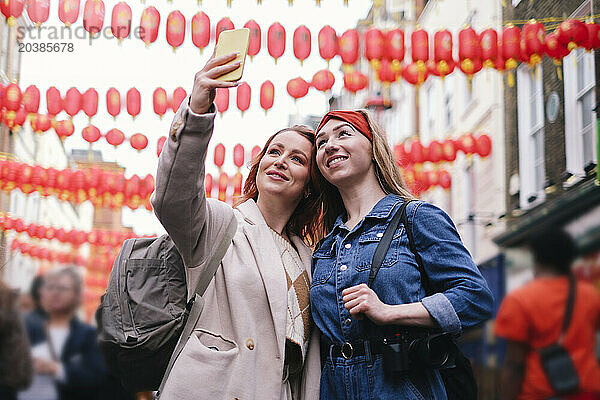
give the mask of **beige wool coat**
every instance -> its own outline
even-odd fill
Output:
[[[255,202],[250,199],[234,209],[222,202],[205,198],[204,183],[204,167],[208,143],[212,135],[215,113],[214,104],[207,114],[197,115],[188,108],[189,97],[183,101],[172,122],[169,137],[160,156],[152,204],[158,218],[173,240],[181,254],[187,268],[188,299],[231,218],[237,218],[238,227],[231,245],[204,296],[206,303],[196,328],[175,363],[161,395],[161,400],[210,399],[269,400],[280,399],[286,340],[287,286],[283,264],[271,232]],[[317,329],[314,327],[303,371],[301,399],[319,399],[320,359]],[[307,270],[310,275],[311,251],[296,236],[292,239]]]

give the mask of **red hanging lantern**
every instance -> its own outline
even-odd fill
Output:
[[[221,115],[228,109],[229,105],[229,92],[228,88],[217,88],[214,102],[218,111]]]
[[[76,22],[78,18],[80,7],[80,0],[59,0],[59,18],[68,28],[72,24]]]
[[[481,157],[484,158],[488,156],[491,152],[492,147],[492,143],[490,138],[487,134],[482,134],[477,137],[475,146],[476,148],[475,152]]]
[[[162,88],[158,87],[153,93],[153,108],[155,113],[162,119],[162,116],[165,114],[168,107],[168,103],[166,91]]]
[[[163,149],[165,143],[167,139],[165,136],[163,136],[159,138],[157,142],[157,148],[156,153],[157,151],[157,157],[159,157]]]
[[[451,177],[447,170],[439,170],[438,173],[438,178],[439,186],[446,190],[450,189],[451,185]]]
[[[436,65],[436,75],[445,76],[452,72],[449,64],[454,64],[452,55],[453,43],[452,34],[448,30],[444,29],[435,33],[434,38],[434,61]]]
[[[47,112],[53,117],[59,113],[63,110],[62,98],[58,89],[54,87],[50,87],[47,91],[46,94]]]
[[[82,134],[83,139],[90,143],[90,144],[95,142],[99,140],[101,136],[101,134],[98,128],[92,125],[89,125],[83,129]]]
[[[236,144],[234,147],[233,152],[234,165],[239,168],[241,168],[242,167],[244,163],[245,153],[244,147],[240,144]]]
[[[205,176],[204,186],[205,188],[206,196],[207,198],[211,198],[213,186],[213,178],[211,174],[207,173]]]
[[[360,90],[364,89],[368,84],[368,77],[364,74],[358,71],[352,71],[344,74],[344,86],[349,92],[355,93]]]
[[[318,38],[319,51],[320,55],[323,59],[327,61],[328,65],[331,59],[335,57],[337,53],[338,39],[337,35],[334,29],[330,26],[326,25],[319,31]]]
[[[481,58],[484,68],[494,68],[496,60],[498,56],[498,34],[494,29],[488,28],[481,32],[480,36],[481,54]]]
[[[132,147],[138,151],[140,151],[146,148],[148,144],[148,140],[146,136],[140,133],[134,133],[130,138],[130,143]]]
[[[303,79],[298,77],[288,81],[287,90],[291,97],[293,97],[295,101],[300,98],[305,97],[308,92],[310,85]]]
[[[520,42],[520,29],[516,26],[509,24],[503,29],[502,40],[502,53],[505,60],[505,68],[509,71],[508,82],[510,87],[514,86],[514,77],[512,71],[516,68],[521,57]]]
[[[301,25],[294,31],[293,40],[293,48],[295,57],[299,60],[301,65],[303,65],[303,61],[310,55],[311,51],[311,34],[309,29],[305,25]]]
[[[369,28],[365,33],[364,39],[365,41],[365,56],[371,64],[372,68],[377,69],[379,61],[383,58],[385,47],[385,39],[383,33],[379,29],[373,28]]]
[[[7,24],[12,27],[16,25],[16,21],[21,15],[23,11],[24,7],[24,0],[4,0],[0,2],[0,10],[7,19]]]
[[[87,115],[89,119],[97,113],[98,105],[98,94],[96,90],[91,88],[82,94],[82,102],[81,107],[86,115]]]
[[[269,54],[273,57],[276,64],[279,57],[283,55],[285,51],[286,37],[286,33],[284,28],[281,24],[276,22],[269,27],[267,35],[267,42],[268,50]]]
[[[588,32],[584,23],[578,20],[570,19],[562,22],[559,26],[556,31],[558,34],[558,39],[561,44],[566,45],[569,52],[578,47],[584,47],[588,39]]]
[[[407,153],[403,143],[398,143],[393,148],[395,160],[398,166],[403,167],[408,165],[410,159]]]
[[[355,29],[349,29],[342,34],[339,40],[338,45],[338,51],[342,60],[343,64],[347,66],[354,64],[358,60],[359,54],[359,32]]]
[[[23,96],[20,87],[15,83],[11,83],[6,86],[5,93],[3,104],[6,109],[10,111],[14,111],[18,110],[22,103],[22,98]]]
[[[167,22],[167,34],[166,32],[167,41],[172,47],[174,52],[183,42],[185,37],[185,18],[180,11],[173,11],[168,15]]]
[[[239,172],[238,172],[233,176],[232,180],[233,188],[233,197],[237,197],[241,196],[242,190],[243,179],[243,175]]]
[[[81,109],[82,100],[82,96],[78,89],[72,87],[66,92],[64,100],[64,110],[70,117],[74,117]]]
[[[225,156],[225,150],[226,152],[225,146],[221,143],[220,143],[215,146],[214,153],[214,163],[219,169],[223,167]]]
[[[439,77],[445,80],[445,77],[453,72],[455,68],[455,64],[453,60],[447,63],[438,63],[436,64],[434,60],[430,59],[426,64],[428,73]]]
[[[29,85],[26,89],[22,97],[22,102],[26,112],[29,113],[36,113],[39,111],[40,97],[40,92],[38,88],[34,85]]]
[[[250,105],[251,95],[251,90],[250,86],[246,83],[241,83],[237,88],[237,108],[241,111],[242,115],[248,109]]]
[[[412,44],[411,53],[413,61],[416,65],[417,69],[420,74],[425,74],[427,71],[426,63],[429,58],[429,47],[428,34],[424,29],[419,29],[414,31],[411,35],[411,42]]]
[[[114,120],[116,117],[120,112],[121,110],[121,103],[120,94],[118,90],[114,88],[110,88],[107,92],[106,97],[107,110],[109,114],[113,116]]]
[[[155,42],[158,36],[158,32],[160,23],[160,13],[156,8],[151,6],[146,8],[142,13],[140,22],[139,35],[141,40],[148,46],[152,43]]]
[[[186,90],[181,87],[179,87],[174,90],[172,97],[172,108],[173,112],[177,112],[180,106],[183,101],[187,96]]]
[[[115,147],[115,148],[123,143],[125,139],[125,135],[118,129],[114,128],[110,130],[110,131],[106,133],[105,137],[107,142]]]
[[[467,76],[470,80],[476,72],[482,68],[477,68],[481,62],[481,47],[479,37],[473,28],[469,27],[465,27],[459,33],[459,67]]]
[[[562,73],[561,69],[562,63],[562,59],[568,55],[569,51],[566,45],[559,42],[558,35],[556,31],[546,35],[545,41],[545,51],[547,55],[553,59],[553,63],[555,64],[559,80],[562,80]]]
[[[522,44],[521,42],[522,55],[527,61],[530,67],[534,67],[541,62],[541,59],[544,53],[545,47],[545,29],[543,24],[534,20],[529,20],[523,27],[521,38]]]
[[[471,155],[475,153],[476,145],[475,139],[474,138],[472,134],[463,134],[458,140],[459,149],[466,155]]]
[[[387,86],[396,81],[399,74],[393,71],[392,64],[389,60],[385,59],[381,61],[381,62],[377,71],[377,76],[379,80]]]
[[[259,147],[260,146],[254,145],[251,151],[251,157],[252,163],[258,157],[261,151],[261,148]]]
[[[325,92],[331,89],[335,82],[335,78],[333,74],[328,70],[321,70],[316,73],[313,77],[311,84],[313,87],[320,91]]]
[[[456,155],[457,151],[456,144],[452,139],[446,139],[442,144],[443,153],[442,158],[443,161],[452,162],[456,159]]]
[[[126,103],[127,111],[133,119],[140,113],[141,105],[141,96],[139,91],[135,87],[128,90],[126,97]]]
[[[218,186],[218,200],[225,202],[227,198],[226,191],[227,193],[227,188],[229,183],[229,179],[228,175],[224,172],[221,172],[219,177]]]
[[[202,51],[209,44],[210,40],[210,18],[203,12],[198,12],[192,17],[191,24],[191,29],[192,41],[194,45]]]
[[[16,112],[14,121],[15,125],[15,131],[18,132],[24,124],[27,118],[27,113],[22,105]]]
[[[433,162],[431,163],[436,163],[443,160],[443,148],[442,144],[438,141],[436,140],[432,140],[429,145],[428,150],[428,161]]]
[[[92,35],[99,33],[102,29],[104,21],[105,9],[104,4],[102,0],[87,0],[84,7],[83,21],[84,29]]]
[[[60,140],[63,141],[74,133],[74,127],[73,122],[69,119],[70,120],[57,121],[55,125],[55,131]]]
[[[31,121],[31,126],[34,131],[35,132],[39,134],[45,132],[50,129],[51,125],[51,119],[48,115],[44,114],[34,114],[34,115]]]
[[[130,32],[132,16],[131,8],[125,2],[121,1],[113,7],[112,13],[111,24],[111,31],[113,35],[119,40],[119,43],[125,38],[129,36]]]
[[[383,58],[389,60],[392,64],[392,68],[397,71],[400,70],[400,63],[404,60],[405,54],[405,42],[404,31],[400,29],[394,29],[385,33],[384,38],[384,51]]]
[[[415,164],[423,163],[425,159],[424,153],[424,149],[421,143],[417,140],[414,140],[409,146],[409,152],[410,158],[412,163]]]
[[[253,20],[249,20],[243,27],[250,29],[249,43],[248,50],[247,54],[252,58],[257,54],[258,54],[261,48],[261,30],[259,25]]]
[[[266,81],[261,85],[260,94],[260,103],[261,107],[265,110],[265,115],[268,110],[272,108],[274,101],[274,84],[270,81]]]
[[[49,16],[50,0],[27,0],[27,12],[30,19],[38,27],[43,23],[47,21]]]
[[[402,74],[403,78],[409,83],[414,85],[419,86],[427,80],[428,74],[427,67],[424,72],[420,70],[417,64],[413,62],[402,69]]]
[[[218,39],[221,32],[225,30],[231,30],[235,29],[233,22],[228,18],[226,17],[224,18],[223,18],[219,21],[218,22],[216,26],[215,31],[216,42],[218,43]]]
[[[588,32],[588,39],[585,45],[586,50],[591,51],[600,48],[600,25],[592,21],[588,21],[585,25]]]

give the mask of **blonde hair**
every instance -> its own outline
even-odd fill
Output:
[[[382,190],[387,194],[394,194],[399,195],[404,201],[416,199],[409,190],[401,174],[400,169],[395,161],[394,153],[388,144],[385,132],[375,121],[367,111],[363,109],[355,110],[362,114],[366,120],[373,136],[372,145],[373,160],[375,175]],[[327,235],[333,227],[338,216],[346,211],[339,190],[325,179],[318,168],[316,161],[316,148],[314,149],[312,166],[315,170],[313,175],[317,178],[315,183],[320,193],[319,201],[322,209],[318,233],[319,239]]]

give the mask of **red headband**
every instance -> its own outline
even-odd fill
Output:
[[[315,132],[316,135],[322,127],[331,119],[336,119],[344,121],[350,124],[366,137],[372,142],[373,136],[365,115],[357,111],[330,111],[324,115]]]

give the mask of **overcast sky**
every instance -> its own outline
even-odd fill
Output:
[[[73,43],[73,52],[52,53],[26,52],[22,54],[21,88],[34,83],[41,91],[40,112],[46,112],[45,93],[50,86],[56,86],[63,96],[70,87],[76,87],[82,92],[93,86],[99,93],[98,113],[91,122],[104,134],[114,127],[122,130],[127,137],[137,132],[145,134],[149,139],[148,149],[138,153],[126,142],[115,150],[102,139],[94,145],[94,149],[102,151],[105,160],[118,162],[126,168],[126,176],[155,174],[157,164],[156,143],[159,137],[167,134],[173,115],[171,110],[161,119],[153,112],[152,95],[155,87],[163,87],[170,96],[176,87],[181,86],[189,93],[195,72],[202,67],[212,52],[213,42],[202,53],[191,43],[190,20],[197,11],[202,10],[211,18],[211,31],[222,17],[228,16],[237,27],[241,27],[250,19],[257,21],[262,31],[262,49],[252,62],[248,58],[243,79],[253,89],[250,109],[242,116],[236,105],[236,91],[231,89],[229,110],[222,117],[217,117],[215,132],[209,150],[208,172],[216,172],[212,160],[212,150],[217,143],[222,142],[227,148],[225,172],[235,173],[232,158],[232,147],[239,142],[249,151],[255,144],[262,145],[270,134],[287,125],[290,114],[321,114],[327,110],[327,96],[313,89],[296,103],[287,93],[286,85],[289,80],[299,76],[309,81],[316,72],[327,67],[327,63],[319,56],[317,38],[319,30],[325,25],[330,24],[339,35],[347,29],[355,27],[358,20],[365,17],[371,4],[369,0],[349,0],[349,6],[345,7],[342,0],[322,0],[319,8],[314,0],[298,0],[290,7],[287,0],[263,0],[260,6],[253,0],[233,0],[231,9],[226,7],[226,0],[203,0],[200,7],[192,0],[129,1],[132,12],[132,29],[138,26],[143,9],[152,5],[162,14],[157,41],[146,48],[142,41],[133,37],[124,40],[120,45],[115,37],[104,37],[92,40],[72,38],[54,39],[49,37],[53,27],[63,27],[58,17],[58,0],[51,0],[50,19],[45,23],[41,38],[30,36],[25,38],[24,43]],[[178,9],[186,18],[186,39],[175,53],[167,43],[165,33],[168,13]],[[143,209],[134,212],[124,207],[123,224],[133,226],[137,233],[161,233],[162,229],[153,214]],[[286,30],[286,51],[276,65],[267,50],[266,37],[268,27],[275,22],[281,23]],[[294,56],[292,44],[293,32],[301,24],[307,25],[312,35],[312,52],[302,67]],[[88,147],[80,132],[87,124],[87,116],[81,111],[74,119],[75,134],[65,141],[67,149]],[[260,85],[266,80],[271,80],[275,87],[275,104],[266,116],[260,105],[259,100]],[[126,111],[125,103],[126,91],[135,86],[140,91],[142,99],[141,113],[134,121]],[[106,110],[106,91],[112,86],[120,91],[123,104],[121,113],[115,121]],[[343,85],[339,59],[331,61],[330,68],[337,79],[332,92],[338,93]],[[110,26],[112,10],[117,0],[105,0],[105,28]],[[72,28],[74,33],[82,30],[85,0],[81,0],[80,16]]]

